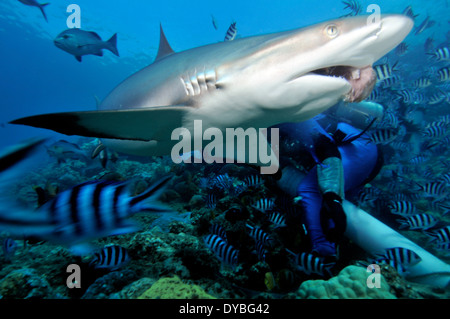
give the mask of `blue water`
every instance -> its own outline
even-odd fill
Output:
[[[170,3],[140,0],[127,1],[123,0],[108,1],[102,0],[55,1],[45,8],[49,22],[45,21],[38,8],[26,6],[16,0],[3,0],[0,4],[0,79],[1,131],[0,148],[33,136],[60,136],[55,133],[46,130],[3,124],[17,118],[41,113],[95,109],[95,95],[102,99],[118,84],[129,75],[151,63],[155,57],[159,40],[159,24],[162,23],[169,41],[175,52],[223,40],[226,31],[232,21],[237,21],[239,36],[243,37],[287,30],[342,16],[349,12],[340,1],[269,1],[265,0],[225,1],[220,2],[175,0]],[[103,57],[85,56],[81,64],[74,57],[55,47],[52,41],[58,33],[66,29],[67,6],[72,3],[78,4],[81,9],[81,29],[96,31],[105,40],[117,32],[120,58],[107,51]],[[437,24],[416,37],[412,32],[405,41],[410,45],[410,52],[407,58],[412,62],[423,59],[423,55],[415,55],[414,51],[422,50],[426,38],[433,35],[437,43],[443,42],[449,29],[448,17],[449,7],[447,0],[433,1],[360,1],[364,8],[373,3],[380,5],[382,13],[401,13],[407,5],[412,5],[415,14],[420,14],[416,21],[417,26],[429,15]],[[213,28],[211,14],[215,17],[219,27],[217,31]]]

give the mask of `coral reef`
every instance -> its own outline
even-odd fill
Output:
[[[296,294],[297,294],[299,298],[312,299],[353,299],[357,298],[370,299],[392,299],[397,297],[390,292],[390,286],[381,274],[381,279],[380,288],[369,288],[367,284],[368,273],[365,268],[351,265],[345,268],[336,276],[327,281],[323,280],[309,280],[302,283]]]
[[[191,284],[184,284],[178,276],[175,276],[170,278],[161,278],[151,286],[151,288],[144,292],[138,299],[216,299],[214,297],[204,291],[200,286]]]
[[[7,276],[0,280],[0,298],[9,299],[49,299],[62,298],[57,295],[49,284],[35,269],[28,268],[24,268],[19,270],[15,270],[8,274]]]

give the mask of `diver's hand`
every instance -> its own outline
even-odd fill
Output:
[[[326,238],[330,241],[334,242],[338,242],[342,237],[346,229],[346,216],[344,211],[342,207],[342,198],[336,194],[332,192],[328,192],[323,195],[323,206],[325,217],[329,219],[332,219],[334,223],[334,227],[327,230],[326,233]]]

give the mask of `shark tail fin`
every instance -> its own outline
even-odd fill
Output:
[[[48,22],[48,20],[46,14],[44,10],[44,7],[50,4],[51,3],[43,3],[45,4],[41,4],[40,3],[39,8],[41,11],[46,21]]]
[[[116,33],[107,41],[106,42],[106,49],[110,50],[113,53],[117,56],[120,56],[117,47],[117,33]]]

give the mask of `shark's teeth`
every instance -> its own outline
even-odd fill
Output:
[[[360,76],[361,70],[359,69],[354,69],[352,72],[351,79],[356,80],[360,78]]]

